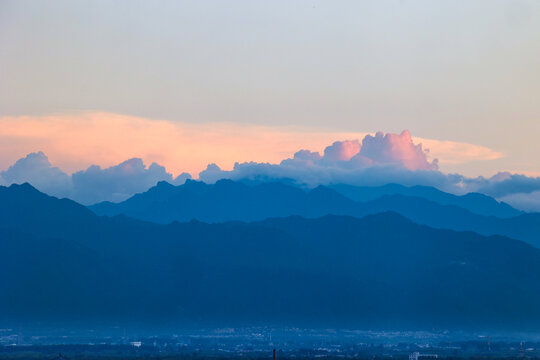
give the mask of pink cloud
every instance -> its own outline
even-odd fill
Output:
[[[422,148],[422,144],[415,144],[408,130],[404,130],[401,134],[383,134],[381,131],[372,136],[368,134],[364,137],[361,144],[358,140],[337,141],[325,148],[323,156],[316,152],[312,152],[305,150],[295,153],[292,163],[301,161],[305,163],[308,161],[314,162],[319,161],[327,165],[335,163],[335,165],[351,167],[364,167],[378,165],[391,165],[402,166],[409,170],[438,170],[438,159],[428,160],[428,152]]]
[[[376,134],[371,142],[365,139],[364,153],[358,153],[362,147],[358,139],[363,139],[367,133],[327,131],[329,130],[289,126],[276,127],[235,123],[208,123],[200,124],[177,121],[155,120],[116,114],[97,112],[81,112],[77,113],[42,116],[0,117],[0,170],[6,169],[17,160],[32,152],[43,151],[54,165],[69,173],[97,164],[103,167],[113,166],[127,159],[136,157],[148,164],[155,162],[165,166],[169,172],[176,175],[186,171],[195,176],[210,163],[215,163],[224,169],[232,169],[236,162],[247,162],[280,163],[283,159],[290,158],[299,149],[309,149],[311,154],[316,157],[323,153],[326,160],[351,161],[364,167],[374,162],[402,162],[407,168],[434,168],[433,158],[438,158],[441,165],[480,160],[498,159],[502,155],[488,148],[477,145],[428,139],[412,139],[429,145],[430,150],[424,162],[420,157],[422,151],[420,146],[409,143],[410,135],[388,135],[378,138]],[[375,149],[381,141],[393,148],[384,156],[367,156],[370,148]],[[334,143],[335,139],[354,139]]]
[[[348,161],[354,156],[360,152],[361,146],[359,140],[347,140],[345,141],[338,141],[334,142],[331,146],[326,147],[324,151],[324,158],[331,161]]]
[[[363,139],[361,149],[358,156],[369,159],[378,164],[400,164],[409,170],[438,170],[438,160],[428,161],[427,152],[422,148],[422,144],[414,144],[414,143],[408,130],[404,130],[401,134],[384,134],[380,131],[374,136],[368,135]]]

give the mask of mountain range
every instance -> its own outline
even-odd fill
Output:
[[[329,186],[343,195],[355,201],[365,202],[375,200],[386,195],[399,195],[424,198],[442,205],[452,205],[457,206],[479,215],[493,216],[502,218],[513,217],[523,214],[523,211],[518,210],[503,202],[500,202],[489,196],[479,193],[472,192],[459,196],[441,191],[434,187],[417,185],[409,187],[398,184],[389,184],[375,187],[363,186],[357,186],[345,184],[337,184]]]
[[[281,183],[267,183],[250,185],[229,180],[221,180],[212,184],[189,180],[184,185],[174,186],[166,182],[160,182],[156,186],[121,203],[104,202],[88,207],[97,214],[111,216],[121,214],[142,220],[166,224],[175,221],[188,221],[194,219],[205,222],[244,221],[257,221],[272,217],[282,217],[296,215],[309,218],[314,218],[329,215],[345,215],[359,217],[389,211],[397,212],[416,223],[438,228],[462,231],[473,231],[483,235],[503,235],[528,242],[540,248],[540,213],[523,213],[490,197],[475,193],[459,196],[445,193],[434,188],[417,186],[409,188],[399,185],[391,185],[374,188],[337,185],[330,187],[321,186],[307,191],[294,186]],[[350,198],[365,200],[356,201]]]
[[[474,233],[438,229],[416,224],[393,211],[358,218],[340,215],[328,215],[316,218],[293,216],[250,222],[235,221],[211,224],[198,221],[157,224],[120,216],[109,217],[96,215],[83,206],[69,200],[49,197],[26,184],[0,188],[0,320],[5,323],[26,321],[139,322],[149,324],[215,324],[224,325],[257,324],[402,328],[406,327],[531,329],[540,321],[540,290],[537,280],[540,275],[540,250],[520,241],[500,236],[485,237]],[[311,196],[317,199],[340,195],[328,189],[318,189]],[[218,186],[235,186],[239,184],[226,183]]]

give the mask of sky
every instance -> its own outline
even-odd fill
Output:
[[[446,174],[458,173],[468,177],[489,177],[504,171],[532,176],[540,176],[540,123],[540,2],[531,0],[437,1],[109,1],[0,1],[0,172],[28,154],[43,152],[51,163],[69,175],[96,165],[107,168],[133,158],[162,165],[175,177],[187,171],[194,178],[212,162],[224,170],[232,170],[236,162],[279,163],[303,149],[322,153],[333,141],[358,140],[378,132],[399,134],[408,129],[415,143],[428,150],[427,160],[438,159],[438,169]]]

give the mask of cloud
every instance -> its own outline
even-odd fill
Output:
[[[231,170],[222,170],[217,164],[211,163],[199,176],[201,180],[211,183],[223,178],[262,181],[278,180],[310,187],[322,184],[341,183],[364,186],[374,186],[392,183],[433,186],[452,193],[461,194],[474,191],[484,193],[509,202],[525,210],[536,209],[535,202],[525,194],[540,192],[540,178],[502,172],[488,178],[480,177],[471,178],[458,174],[445,174],[437,169],[437,160],[428,160],[428,154],[420,144],[416,144],[407,130],[399,134],[378,134],[364,136],[362,142],[353,140],[334,142],[320,153],[316,151],[302,150],[278,163],[262,162],[250,162],[236,163]],[[37,152],[20,159],[0,174],[0,183],[5,184],[29,182],[42,191],[58,197],[69,197],[84,204],[90,204],[106,200],[121,201],[139,192],[145,191],[159,181],[167,181],[174,184],[182,184],[190,175],[184,172],[175,178],[161,165],[154,163],[147,167],[141,158],[133,158],[105,168],[95,165],[69,175],[51,164],[43,152]]]
[[[199,174],[200,179],[207,182],[213,182],[223,177],[235,179],[276,179],[289,178],[310,186],[333,183],[347,183],[361,185],[377,185],[381,183],[396,182],[433,182],[434,174],[433,170],[437,170],[437,158],[430,162],[421,144],[414,144],[408,130],[398,134],[386,134],[378,133],[374,136],[366,135],[363,139],[361,145],[358,140],[337,141],[324,149],[323,155],[307,150],[297,151],[292,158],[286,159],[277,164],[249,162],[243,163],[236,163],[232,171],[222,171],[217,165],[213,164]]]
[[[223,170],[213,163],[198,175],[201,180],[212,183],[222,178],[237,180],[261,181],[284,180],[308,187],[313,187],[318,185],[343,183],[361,186],[376,186],[392,183],[398,183],[408,186],[419,185],[432,186],[454,194],[464,194],[470,192],[480,192],[508,202],[523,210],[538,210],[536,192],[540,190],[540,178],[506,172],[500,172],[490,177],[469,177],[459,174],[446,174],[438,170],[438,159],[428,160],[428,152],[419,144],[415,144],[408,131],[404,131],[400,134],[388,134],[378,133],[374,136],[367,134],[361,142],[355,141],[338,141],[327,147],[322,154],[307,150],[300,150],[291,158],[286,159],[277,164],[252,162],[236,163],[231,171]]]
[[[0,117],[0,169],[16,162],[0,174],[0,184],[28,181],[44,192],[61,197],[68,197],[86,204],[107,200],[118,201],[145,190],[162,180],[180,184],[191,175],[183,172],[200,173],[200,180],[213,182],[221,178],[265,180],[278,179],[314,186],[319,184],[342,183],[361,185],[379,185],[389,183],[401,183],[405,185],[427,185],[458,194],[473,191],[481,192],[500,198],[514,194],[535,192],[540,189],[540,179],[528,176],[506,173],[500,173],[490,178],[465,176],[458,174],[446,174],[439,170],[439,165],[497,159],[503,154],[478,145],[412,137],[407,130],[399,134],[334,132],[294,127],[274,127],[239,124],[198,124],[146,119],[115,114],[86,113],[37,117]],[[42,149],[18,160],[15,156],[22,151],[30,152]],[[54,167],[44,153],[52,157]],[[180,174],[175,179],[171,173]]]
[[[411,171],[405,168],[386,165],[353,167],[348,164],[329,166],[321,162],[311,163],[307,161],[294,158],[285,160],[280,164],[258,163],[237,163],[231,171],[222,170],[214,164],[199,174],[199,178],[203,181],[212,183],[220,179],[225,178],[236,180],[268,181],[285,179],[290,182],[311,187],[321,184],[330,184],[343,183],[362,186],[374,186],[392,183],[399,183],[410,186],[419,184],[429,186],[444,187],[450,190],[463,191],[452,183],[448,176],[438,171]]]
[[[42,191],[60,197],[67,197],[71,195],[72,186],[71,185],[71,178],[65,173],[57,167],[53,167],[50,163],[46,155],[42,152],[28,154],[27,156],[18,160],[11,166],[7,170],[0,172],[0,178],[2,183],[6,185],[14,183],[19,183],[29,182]]]
[[[540,189],[540,177],[531,177],[521,174],[514,174],[507,172],[500,172],[488,179],[485,179],[481,177],[475,179],[469,180],[469,187],[476,187],[476,191],[484,193],[494,197],[504,197],[511,194],[522,193],[531,193]]]
[[[292,158],[285,159],[278,164],[250,162],[236,163],[232,171],[223,171],[217,164],[211,164],[200,175],[200,179],[207,182],[214,182],[222,178],[243,179],[249,178],[261,180],[290,178],[295,182],[313,186],[324,184],[341,182],[362,185],[375,185],[391,182],[400,182],[407,185],[422,184],[439,186],[446,179],[442,174],[432,170],[436,169],[436,160],[429,162],[421,145],[413,143],[409,133],[406,131],[399,135],[378,133],[374,136],[366,135],[361,144],[358,140],[338,141],[325,148],[322,155],[315,151],[303,150],[296,152]],[[136,193],[145,191],[160,181],[167,181],[176,184],[182,183],[191,175],[184,173],[174,179],[164,166],[153,163],[147,168],[141,158],[134,158],[112,166],[104,168],[93,164],[85,170],[68,175],[57,167],[53,167],[43,152],[31,154],[17,162],[1,175],[4,183],[29,182],[44,192],[61,197],[69,197],[84,204],[89,204],[101,201],[122,201]]]
[[[184,173],[173,179],[172,175],[166,171],[164,167],[156,163],[152,163],[149,167],[144,166],[143,159],[133,158],[116,165],[102,170],[100,166],[94,165],[85,170],[77,172],[72,175],[73,191],[73,198],[82,203],[89,204],[106,200],[116,202],[124,200],[137,193],[145,191],[160,181],[165,181],[175,184],[183,184],[187,178],[191,178],[190,174]]]
[[[503,201],[509,204],[514,207],[525,211],[532,212],[540,212],[540,190],[529,193],[519,193],[511,194],[498,198],[498,200]]]
[[[369,159],[375,164],[393,164],[400,165],[412,171],[419,170],[438,170],[438,158],[430,162],[427,158],[427,152],[422,148],[422,144],[414,144],[414,143],[408,130],[404,130],[401,134],[385,134],[378,132],[375,136],[367,135],[363,140],[361,149],[358,155]]]
[[[473,144],[443,140],[436,140],[417,137],[413,137],[413,141],[420,143],[424,146],[428,153],[437,158],[438,158],[441,164],[452,165],[457,165],[470,162],[497,160],[504,157],[503,153],[486,147]]]
[[[471,192],[477,192],[492,196],[501,201],[505,201],[518,209],[526,211],[540,211],[540,177],[534,178],[516,174],[500,173],[488,178],[480,177],[469,178],[459,174],[446,174],[436,170],[410,170],[403,166],[381,165],[357,165],[353,156],[349,162],[338,161],[333,164],[323,161],[318,153],[313,154],[304,150],[297,152],[293,158],[284,160],[280,164],[258,163],[253,162],[245,163],[237,163],[232,170],[228,171],[221,170],[217,165],[212,164],[199,175],[201,180],[212,183],[220,179],[225,178],[236,180],[245,180],[257,182],[282,181],[302,186],[312,187],[321,184],[348,184],[360,186],[378,186],[390,183],[397,183],[407,186],[421,185],[434,187],[447,192],[460,195]]]
[[[103,169],[96,165],[92,165],[88,169],[69,175],[58,168],[51,165],[46,155],[42,152],[30,154],[19,160],[7,170],[0,173],[0,182],[5,185],[28,182],[41,191],[60,198],[67,197],[84,204],[90,204],[102,201],[122,201],[139,192],[143,192],[160,181],[167,181],[175,185],[183,184],[187,178],[192,178],[189,174],[183,173],[173,179],[172,175],[166,171],[164,167],[153,163],[147,168],[141,159],[134,158],[123,162],[117,165]]]
[[[351,158],[359,153],[361,148],[361,145],[358,140],[348,140],[346,141],[338,141],[334,142],[331,146],[326,147],[324,151],[324,159],[334,162],[335,161],[349,161]]]
[[[300,148],[322,153],[326,146],[337,140],[348,139],[352,140],[338,142],[335,148],[328,149],[327,159],[336,156],[344,160],[356,153],[366,133],[330,131],[326,129],[290,126],[265,126],[236,123],[196,123],[151,119],[100,112],[76,112],[78,113],[35,116],[0,117],[0,169],[5,169],[18,159],[32,152],[43,151],[55,165],[70,173],[97,164],[103,167],[109,167],[134,157],[142,159],[146,163],[159,163],[174,175],[183,172],[198,174],[210,163],[215,163],[224,169],[232,169],[236,162],[279,163],[282,159],[289,158]],[[498,159],[503,155],[486,147],[473,144],[418,138],[412,138],[417,144],[421,143],[430,150],[426,155],[429,162],[436,158],[442,170],[446,166],[470,162]],[[402,156],[398,161],[406,163],[406,156],[410,157],[410,167],[417,167],[414,149],[399,148],[399,139],[404,139],[403,134],[380,139],[375,134],[372,146],[376,146],[379,142],[391,142]],[[395,152],[386,155],[387,161],[394,161]],[[357,162],[370,162],[364,158]],[[377,162],[383,162],[383,158],[378,158]]]

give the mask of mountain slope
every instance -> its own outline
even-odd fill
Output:
[[[361,217],[387,211],[395,211],[417,223],[435,227],[463,231],[474,231],[484,235],[503,235],[528,242],[540,248],[540,214],[523,214],[515,217],[505,218],[478,215],[456,205],[444,205],[419,197],[399,195],[384,195],[367,202],[356,202],[327,187],[321,186],[310,191],[304,191],[295,187],[278,183],[270,183],[253,186],[227,180],[222,180],[213,185],[190,181],[182,186],[174,186],[164,182],[119,204],[105,203],[95,205],[89,208],[100,215],[115,215],[122,214],[143,220],[161,223],[168,223],[174,221],[188,221],[192,219],[209,222],[238,221],[256,221],[271,217],[281,217],[295,215],[306,217],[318,217],[330,214]],[[457,197],[449,194],[442,195],[435,189],[428,187],[441,196]]]
[[[32,203],[34,215],[10,225],[0,217],[0,320],[5,323],[29,321],[140,322],[147,324],[211,324],[220,326],[254,324],[401,328],[406,327],[529,329],[540,321],[540,289],[536,281],[540,273],[540,251],[522,242],[502,237],[485,237],[472,233],[433,229],[415,224],[395,213],[383,213],[359,219],[345,216],[327,216],[315,219],[293,217],[269,219],[252,223],[235,222],[208,224],[195,221],[165,225],[150,224],[123,217],[108,218],[80,212],[78,221],[64,221],[63,228],[49,228],[44,236],[39,225],[46,219],[60,225],[72,210],[72,203],[45,196]],[[28,203],[16,201],[17,196],[25,198],[27,194],[16,192],[11,210],[23,217]],[[316,196],[331,195],[324,190]]]
[[[524,213],[503,202],[499,202],[491,197],[478,193],[470,193],[459,196],[447,193],[439,190],[433,187],[419,185],[410,187],[397,184],[391,184],[375,187],[363,187],[344,184],[330,185],[330,187],[343,195],[355,201],[364,202],[375,200],[386,195],[398,195],[418,197],[435,202],[442,205],[452,205],[460,207],[478,215],[492,216],[504,218],[514,217]]]
[[[292,215],[317,216],[333,213],[345,213],[353,204],[349,199],[329,189],[321,187],[311,191],[307,192],[295,187],[278,183],[267,183],[255,186],[249,186],[242,183],[229,180],[222,180],[213,185],[196,181],[188,180],[184,185],[174,186],[166,182],[160,182],[154,187],[123,202],[116,204],[110,202],[98,204],[88,207],[97,214],[112,216],[122,214],[139,219],[161,223],[168,223],[174,221],[188,221],[192,219],[210,222],[219,222],[235,220],[248,221],[262,220],[266,218]]]

